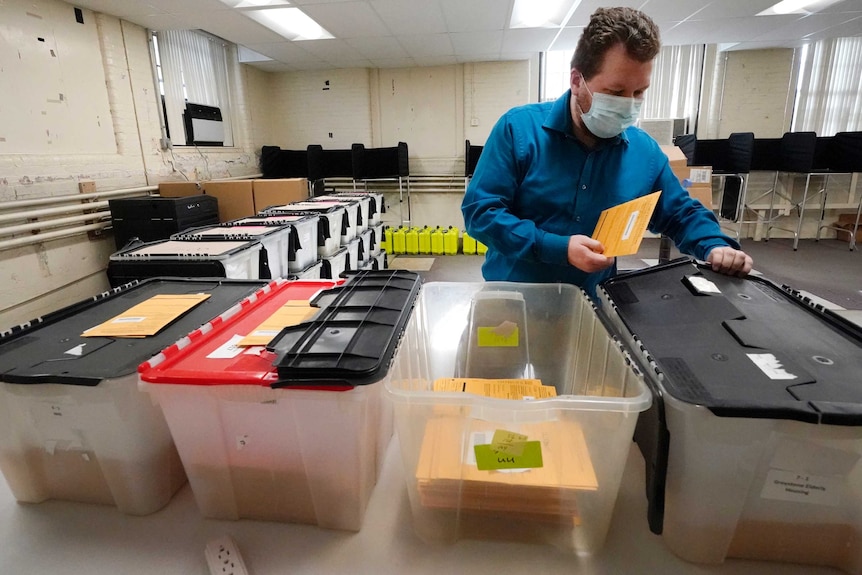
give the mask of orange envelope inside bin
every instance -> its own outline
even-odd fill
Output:
[[[592,237],[604,245],[604,256],[611,257],[630,255],[637,253],[643,236],[659,198],[659,191],[607,209],[602,212]]]

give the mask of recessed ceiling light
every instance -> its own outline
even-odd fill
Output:
[[[243,11],[244,14],[290,40],[295,41],[319,39],[330,39],[334,36],[299,9],[300,8],[279,8]]]
[[[515,0],[509,26],[511,28],[557,28],[563,26],[569,18],[581,0]]]
[[[221,0],[221,2],[233,8],[243,9],[244,8],[262,8],[280,6],[286,6],[290,5],[289,0]]]
[[[806,14],[817,12],[837,2],[839,0],[783,0],[756,15],[766,15]]]

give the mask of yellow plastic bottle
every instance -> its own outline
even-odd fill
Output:
[[[405,234],[406,248],[406,253],[411,255],[415,255],[419,253],[419,229],[415,227],[411,227]]]
[[[393,254],[406,254],[406,228],[401,225],[393,234]]]
[[[444,255],[457,255],[458,251],[460,233],[458,229],[453,226],[449,226],[444,235]]]
[[[392,249],[393,245],[393,231],[390,226],[386,226],[383,232],[383,237],[380,243],[382,250],[388,253],[393,253]]]
[[[426,224],[419,232],[419,254],[431,254],[431,234],[432,230]]]
[[[481,242],[477,241],[477,254],[480,255],[484,255],[487,251],[487,246]]]
[[[473,237],[469,235],[466,229],[464,229],[462,237],[462,252],[466,255],[475,255],[477,252],[477,241]]]
[[[431,236],[431,253],[434,255],[444,255],[444,233],[442,229],[438,226],[432,231]]]

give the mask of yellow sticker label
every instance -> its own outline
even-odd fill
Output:
[[[507,454],[517,456],[522,456],[525,444],[528,440],[528,436],[513,432],[499,429],[494,432],[491,444],[491,449],[499,454]]]
[[[518,347],[519,343],[519,332],[518,325],[512,322],[507,321],[495,327],[478,327],[477,331],[478,347]]]

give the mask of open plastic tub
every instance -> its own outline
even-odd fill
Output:
[[[235,308],[238,303],[264,287],[267,282],[243,280],[170,279],[156,278],[125,286],[49,314],[2,335],[0,345],[0,468],[16,500],[35,504],[50,499],[115,505],[121,513],[144,516],[163,507],[187,480],[161,410],[137,386],[137,366],[209,320]],[[128,338],[108,336],[82,337],[82,331],[99,325],[156,296],[197,294],[210,296],[153,336]]]
[[[511,539],[549,544],[580,554],[593,554],[604,544],[638,414],[648,408],[652,399],[641,374],[598,318],[594,305],[582,291],[570,285],[493,282],[479,283],[425,283],[395,357],[386,389],[393,405],[415,528],[420,537],[430,542],[453,542],[462,538]],[[491,398],[462,392],[432,391],[435,379],[452,377],[515,378],[533,377],[556,388],[557,397],[524,401]],[[509,472],[477,469],[474,446],[487,444],[497,430],[523,434],[541,443],[542,467]],[[500,340],[488,335],[502,326],[508,334]]]
[[[357,373],[348,365],[315,355],[315,346],[310,344],[297,354],[283,353],[295,365],[275,366],[281,356],[262,347],[238,347],[237,340],[258,330],[261,324],[287,303],[298,304],[317,295],[326,300],[315,317],[288,330],[293,337],[321,330],[326,333],[340,321],[334,315],[374,313],[339,290],[336,304],[331,303],[333,281],[278,281],[269,292],[243,303],[241,312],[222,320],[215,320],[139,368],[139,384],[162,408],[184,466],[200,513],[207,517],[226,519],[244,518],[312,524],[331,529],[359,530],[392,433],[391,407],[384,399],[381,380],[389,376],[385,368]],[[388,280],[367,276],[343,286],[356,292]],[[339,325],[341,334],[365,333],[355,325]],[[310,372],[303,363],[307,359],[315,363]],[[340,353],[335,356],[344,359],[350,354]],[[334,344],[332,337],[321,343]]]

